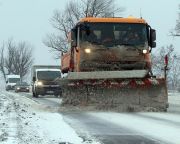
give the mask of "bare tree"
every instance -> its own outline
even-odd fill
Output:
[[[111,17],[118,13],[120,13],[124,11],[124,8],[117,8],[115,5],[115,0],[79,0],[81,1],[75,0],[71,0],[66,6],[64,10],[65,11],[60,11],[56,10],[54,13],[52,18],[51,19],[51,23],[54,29],[57,30],[57,34],[51,34],[47,35],[44,41],[43,41],[46,46],[50,47],[51,50],[57,52],[58,57],[59,59],[59,53],[62,52],[66,52],[68,47],[67,44],[68,32],[69,32],[71,28],[73,28],[80,18],[87,17]]]
[[[17,44],[14,43],[12,39],[10,39],[9,41],[8,39],[7,45],[3,45],[1,49],[0,58],[0,69],[4,77],[4,79],[7,74],[16,74],[20,75],[22,79],[27,75],[33,62],[32,49],[26,42],[20,42]],[[6,52],[5,50],[6,48]]]
[[[152,56],[152,62],[153,72],[158,76],[162,76],[164,73],[164,67],[165,65],[164,60],[166,54],[168,57],[168,64],[167,79],[169,87],[173,88],[171,89],[176,89],[179,85],[180,87],[180,64],[179,66],[180,60],[180,56],[178,56],[174,50],[174,49],[173,45],[168,45],[170,46],[162,47],[158,52],[157,50],[155,55],[154,53]]]
[[[22,42],[18,43],[16,50],[15,48],[15,51],[14,61],[16,61],[12,64],[14,65],[14,73],[17,73],[21,75],[19,76],[23,78],[29,71],[31,67],[33,62],[32,53],[32,48],[30,48],[30,46],[25,42]]]
[[[170,31],[171,36],[180,36],[180,4],[179,6],[178,19],[176,21],[176,25],[174,29]]]
[[[178,21],[177,19],[176,23],[177,21],[175,29],[177,34],[180,36],[180,11],[178,14]],[[179,11],[180,9],[180,4],[179,6]]]
[[[176,55],[174,51],[174,48],[172,44],[170,45],[165,47],[161,47],[158,52],[157,50],[152,56],[152,63],[153,73],[155,73],[155,75],[160,76],[163,74],[164,66],[165,65],[164,62],[165,55],[167,55],[169,60],[168,68],[169,67],[170,69],[172,61],[172,57]]]
[[[13,73],[14,69],[13,63],[16,61],[14,61],[15,51],[16,47],[14,42],[13,44],[13,39],[9,39],[7,43],[6,50],[7,48],[7,52],[5,60],[5,67],[7,71],[7,74],[15,73],[14,72]]]
[[[180,56],[175,55],[172,57],[172,61],[171,68],[168,75],[169,84],[171,84],[171,87],[174,89],[179,89],[180,83],[180,64],[179,66],[180,60]]]
[[[5,48],[4,44],[4,42],[1,48],[0,55],[0,70],[2,73],[5,80],[6,78],[5,68],[4,70],[5,67],[5,63],[4,52],[4,46]]]

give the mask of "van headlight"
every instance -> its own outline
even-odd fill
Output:
[[[38,81],[37,84],[39,86],[43,85],[44,84],[40,81]]]
[[[88,54],[91,53],[91,49],[89,48],[87,48],[83,51],[86,51],[84,52]]]
[[[148,51],[145,49],[143,50],[143,54],[147,54]]]
[[[42,86],[44,84],[40,81],[36,81],[35,84],[37,86]]]

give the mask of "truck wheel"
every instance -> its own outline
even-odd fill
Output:
[[[59,95],[57,94],[53,95],[56,97],[59,97]]]
[[[61,89],[59,96],[61,99],[62,95],[62,91]]]
[[[38,98],[38,94],[34,92],[33,93],[33,97]]]
[[[54,94],[55,97],[62,97],[62,91],[58,91],[60,92]]]
[[[35,97],[34,91],[32,94],[33,97]]]
[[[38,98],[38,94],[36,92],[35,94],[35,98]]]

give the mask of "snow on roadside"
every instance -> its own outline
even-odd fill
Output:
[[[21,96],[17,94],[13,94],[9,92],[1,92],[0,97],[0,143],[5,144],[30,144],[28,143],[37,144],[99,144],[99,142],[91,141],[85,141],[77,135],[75,131],[66,123],[64,121],[62,116],[58,113],[53,112],[53,110],[49,109],[48,108],[36,103],[33,101],[25,97]]]
[[[169,93],[168,102],[171,104],[180,105],[180,93],[178,92],[174,93]]]

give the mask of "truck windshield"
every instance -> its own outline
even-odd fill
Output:
[[[145,24],[141,24],[119,23],[90,23],[88,24],[89,28],[89,33],[87,33],[87,30],[83,29],[81,31],[80,36],[81,42],[86,41],[97,44],[104,45],[116,46],[117,45],[144,45],[147,41],[148,39],[147,28]]]
[[[59,77],[61,76],[61,75],[60,71],[38,71],[37,74],[37,78],[40,80],[54,80]]]
[[[20,81],[20,78],[9,78],[9,83],[18,83],[16,82]]]

